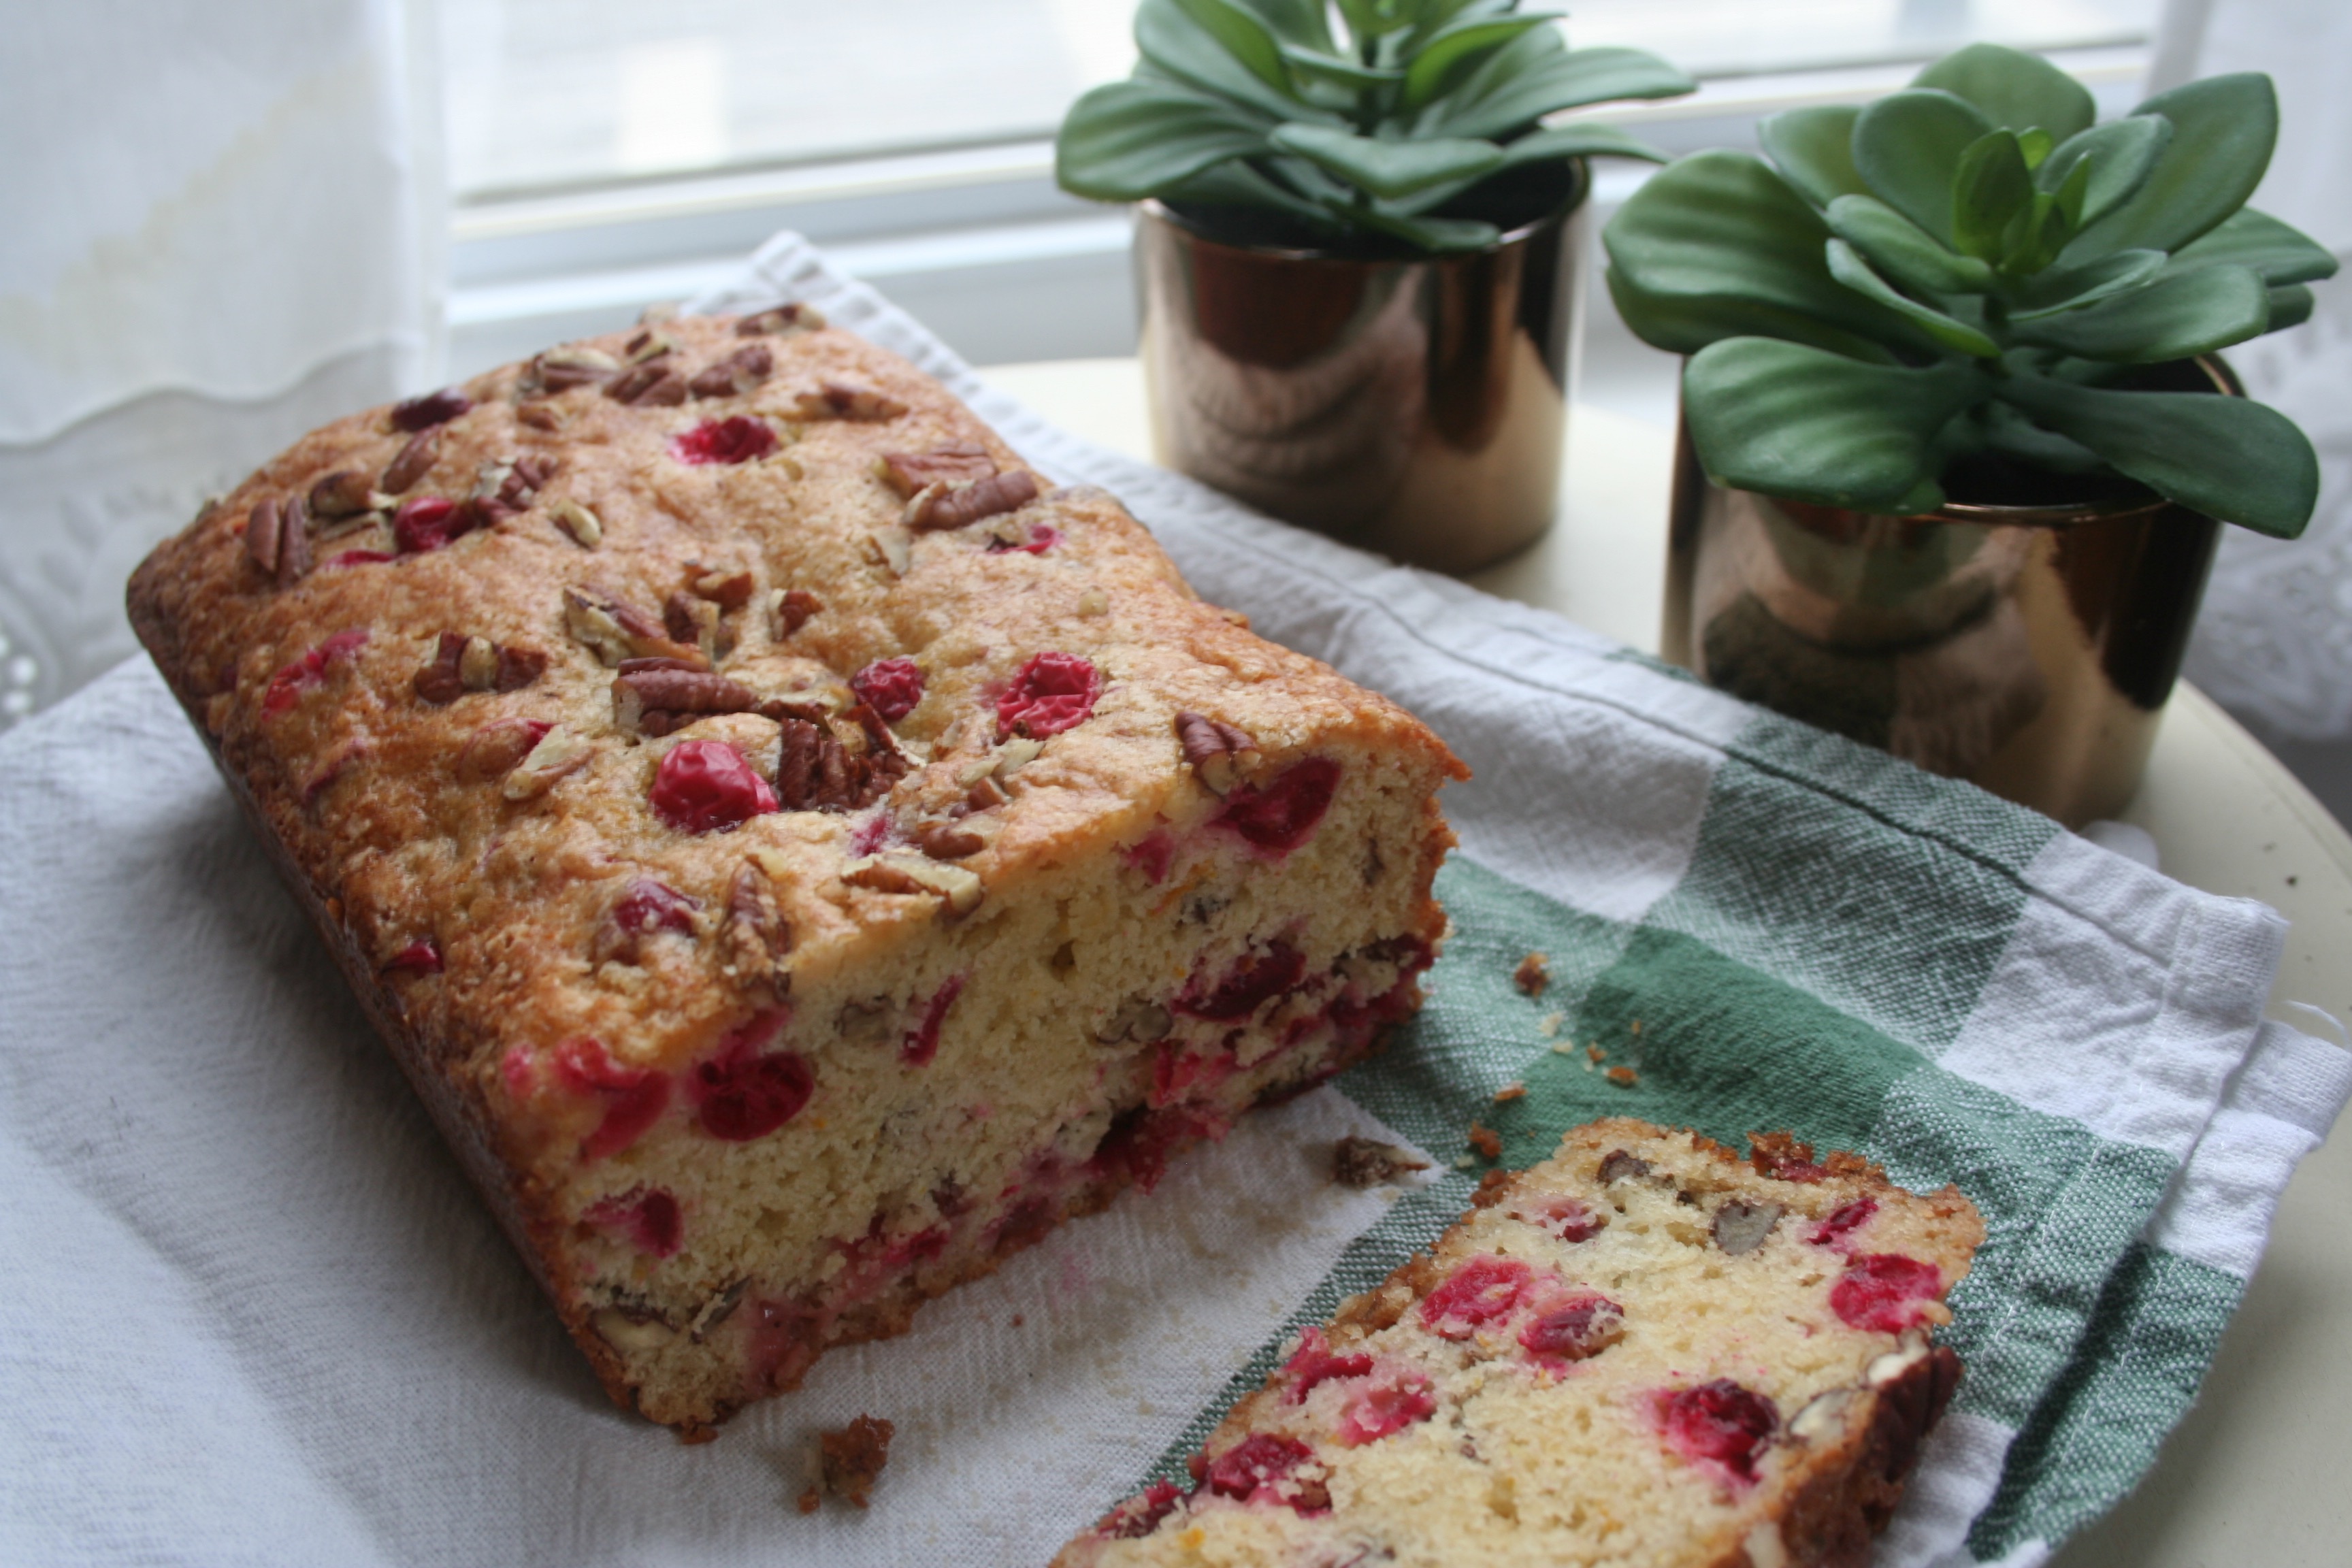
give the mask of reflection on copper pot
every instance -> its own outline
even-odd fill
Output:
[[[1678,441],[1662,646],[1664,656],[1721,689],[2027,805],[2074,826],[2121,812],[2137,788],[2193,626],[2219,535],[2215,520],[2140,490],[2069,504],[2005,507],[1954,502],[1927,516],[1896,517],[1852,512],[1719,488],[1706,477],[1685,431]],[[2219,362],[2200,362],[2211,385],[2234,395],[2238,386]]]
[[[1159,460],[1274,515],[1405,561],[1454,572],[1473,571],[1533,542],[1553,521],[1564,437],[1576,234],[1570,218],[1585,185],[1580,170],[1571,200],[1548,219],[1508,233],[1494,248],[1456,258],[1370,260],[1221,243],[1201,237],[1156,203],[1144,204],[1136,240],[1143,330],[1142,354]]]

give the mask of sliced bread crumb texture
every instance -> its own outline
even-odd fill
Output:
[[[1056,1568],[1165,1564],[1633,1565],[1706,1568],[1860,1563],[1892,1510],[1922,1438],[1958,1384],[1958,1360],[1931,1340],[1984,1232],[1974,1207],[1955,1189],[1917,1196],[1849,1154],[1822,1160],[1786,1135],[1758,1137],[1749,1161],[1700,1136],[1618,1118],[1570,1131],[1552,1159],[1517,1176],[1490,1175],[1471,1213],[1378,1288],[1346,1301],[1328,1326],[1308,1329],[1264,1388],[1240,1402],[1192,1460],[1191,1486],[1157,1483],[1063,1550]]]

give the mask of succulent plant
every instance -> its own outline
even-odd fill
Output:
[[[1810,108],[1772,116],[1761,128],[1769,163],[1742,152],[1705,152],[1663,169],[1627,202],[1605,231],[1611,290],[1627,324],[1652,345],[1685,354],[1685,416],[1702,465],[1723,485],[1863,511],[1916,515],[1943,504],[1948,484],[2001,472],[2113,485],[2117,474],[2201,512],[2284,538],[2300,533],[2315,502],[2318,468],[2310,444],[2286,417],[2247,399],[2184,388],[2176,363],[2305,320],[2313,306],[2307,283],[2334,273],[2334,258],[2297,230],[2242,205],[2268,166],[2279,115],[2267,76],[2220,76],[2171,89],[2103,126],[2083,86],[2042,58],[1980,44],[1931,64],[1907,89],[1862,107]]]
[[[1140,59],[1130,79],[1089,90],[1070,110],[1056,142],[1057,179],[1067,191],[1106,202],[1160,197],[1181,210],[1219,209],[1303,246],[1375,246],[1433,253],[1474,250],[1494,243],[1504,227],[1542,214],[1525,212],[1529,187],[1557,189],[1528,179],[1597,153],[1664,161],[1665,156],[1616,130],[1587,122],[1546,129],[1541,118],[1557,110],[1606,100],[1670,96],[1693,90],[1689,79],[1647,52],[1617,47],[1569,51],[1550,13],[1519,13],[1517,0],[1338,0],[1336,19],[1323,0],[1142,0],[1134,26]]]

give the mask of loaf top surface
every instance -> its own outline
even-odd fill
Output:
[[[625,1063],[682,1060],[809,964],[845,964],[1074,855],[1102,851],[1216,801],[1194,777],[1205,764],[1280,829],[1279,776],[1310,748],[1370,759],[1425,789],[1466,772],[1413,717],[1197,600],[1146,531],[1103,491],[1051,488],[948,392],[899,358],[788,307],[762,317],[686,319],[570,345],[425,398],[351,416],[309,435],[154,552],[130,584],[133,625],[236,784],[407,1026],[437,1056],[482,1066],[499,1039],[597,1037]],[[598,962],[646,936],[688,928],[717,942],[648,944],[625,965]]]

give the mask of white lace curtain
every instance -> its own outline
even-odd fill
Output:
[[[59,698],[135,650],[121,605],[123,582],[146,550],[254,466],[326,418],[415,389],[437,370],[445,220],[438,191],[439,111],[426,93],[432,5],[384,0],[78,0],[72,5],[16,5],[0,34],[0,146],[8,149],[10,211],[0,229],[0,727]]]

